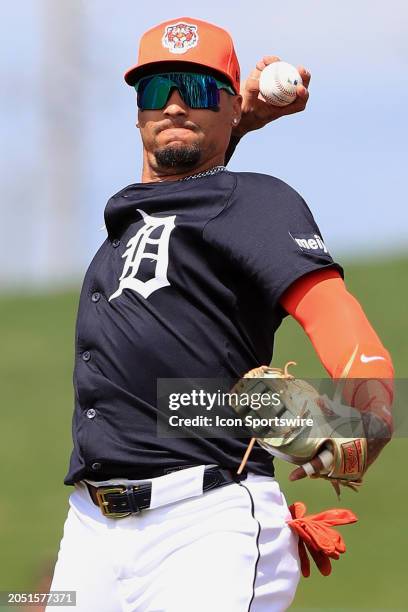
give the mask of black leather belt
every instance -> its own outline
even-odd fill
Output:
[[[152,484],[148,482],[135,485],[121,485],[96,487],[86,482],[91,497],[95,505],[99,506],[104,516],[115,518],[120,518],[128,516],[133,513],[138,513],[150,507]],[[245,473],[240,475],[234,474],[231,470],[218,467],[206,467],[204,471],[203,486],[203,493],[247,478]],[[182,466],[179,468],[172,468],[165,470],[166,474],[183,469],[189,466]]]

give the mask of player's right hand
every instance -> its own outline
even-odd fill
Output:
[[[298,85],[297,90],[297,98],[289,105],[282,107],[275,106],[265,101],[259,90],[259,80],[262,70],[268,65],[281,59],[276,56],[264,56],[258,63],[247,79],[242,83],[241,88],[242,103],[241,107],[242,111],[241,121],[237,127],[233,128],[233,135],[240,138],[250,131],[262,128],[269,123],[283,116],[303,111],[307,104],[309,96],[308,88],[311,78],[310,72],[304,66],[298,66],[297,68],[303,80],[303,85]]]

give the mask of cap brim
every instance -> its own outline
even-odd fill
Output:
[[[231,85],[237,95],[236,88],[229,75],[223,71],[217,70],[209,66],[202,63],[180,60],[173,60],[171,61],[166,61],[152,62],[140,65],[136,65],[127,70],[124,76],[126,83],[131,86],[135,85],[136,82],[145,75],[168,71],[192,70],[192,68],[199,69],[207,74],[213,75],[230,85]]]

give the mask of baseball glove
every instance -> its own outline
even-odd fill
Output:
[[[230,405],[245,423],[253,436],[239,469],[238,474],[242,472],[255,441],[272,455],[298,465],[302,465],[307,475],[313,478],[324,478],[330,481],[339,496],[340,484],[356,490],[361,484],[367,461],[367,444],[364,436],[361,415],[358,411],[348,406],[343,406],[339,400],[341,389],[337,389],[333,400],[319,394],[317,390],[307,382],[296,378],[288,372],[288,366],[296,363],[290,361],[284,369],[262,366],[249,371],[231,390]],[[325,469],[316,474],[310,462],[318,454]]]

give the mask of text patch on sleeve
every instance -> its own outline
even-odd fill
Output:
[[[322,238],[317,234],[293,234],[289,232],[289,234],[294,241],[300,249],[304,252],[308,254],[313,254],[326,255],[330,256],[327,248]]]

